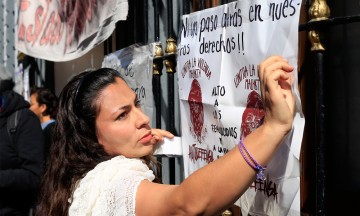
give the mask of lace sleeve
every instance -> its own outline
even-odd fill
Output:
[[[142,180],[148,179],[147,180],[152,181],[154,178],[153,172],[140,160],[136,159],[129,159],[119,156],[109,161],[104,162],[100,164],[93,170],[88,173],[80,182],[75,190],[69,211],[69,215],[135,215],[136,194],[138,186]]]
[[[135,172],[131,172],[126,176],[125,176],[120,180],[122,181],[117,181],[114,185],[114,186],[113,190],[109,191],[110,192],[108,198],[112,198],[110,199],[107,200],[111,210],[112,208],[114,211],[114,215],[135,215],[136,194],[138,186],[142,180],[147,179],[139,173]]]

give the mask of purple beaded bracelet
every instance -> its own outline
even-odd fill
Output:
[[[238,148],[241,154],[249,166],[253,168],[256,172],[257,171],[256,177],[258,181],[259,180],[264,181],[266,178],[264,172],[266,169],[266,167],[262,167],[251,155],[246,148],[244,144],[244,142],[242,138],[238,144]],[[245,154],[243,150],[243,148],[245,150]],[[248,159],[249,157],[250,159],[250,160]]]

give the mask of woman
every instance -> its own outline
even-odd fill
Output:
[[[292,128],[295,101],[291,91],[291,74],[293,68],[280,56],[271,56],[259,65],[259,74],[266,110],[264,123],[244,139],[238,147],[231,150],[226,155],[193,173],[179,185],[169,185],[153,182],[154,178],[152,154],[156,143],[166,137],[174,136],[166,131],[149,128],[149,118],[141,111],[137,98],[115,70],[103,68],[95,71],[82,73],[73,78],[65,87],[61,93],[58,113],[54,136],[54,143],[51,153],[50,162],[43,180],[42,196],[37,211],[38,215],[181,215],[217,215],[235,202],[254,180],[256,174],[261,172],[270,160],[277,147]],[[222,184],[224,179],[228,180],[227,184]]]
[[[47,159],[52,140],[52,134],[55,123],[56,114],[57,114],[58,99],[55,94],[48,89],[43,87],[35,87],[31,89],[30,96],[30,110],[33,111],[40,120],[43,131],[45,141],[44,158]]]

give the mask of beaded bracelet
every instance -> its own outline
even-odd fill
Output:
[[[257,170],[256,179],[259,180],[264,181],[266,178],[264,172],[266,169],[266,167],[262,167],[251,155],[246,148],[244,144],[243,140],[242,138],[238,144],[238,148],[241,154],[249,166],[253,168],[256,172]],[[245,150],[245,154],[243,150],[243,148]],[[249,157],[250,159],[250,160],[248,159]]]

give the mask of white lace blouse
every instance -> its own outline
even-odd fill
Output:
[[[122,156],[121,155],[99,164],[92,170],[88,172],[84,178],[80,180],[73,194],[73,197],[69,201],[71,204],[69,210],[69,216],[91,215],[108,216],[122,216],[135,215],[135,203],[137,188],[140,182],[145,179],[153,181],[155,176],[151,170],[139,159],[129,159]]]

